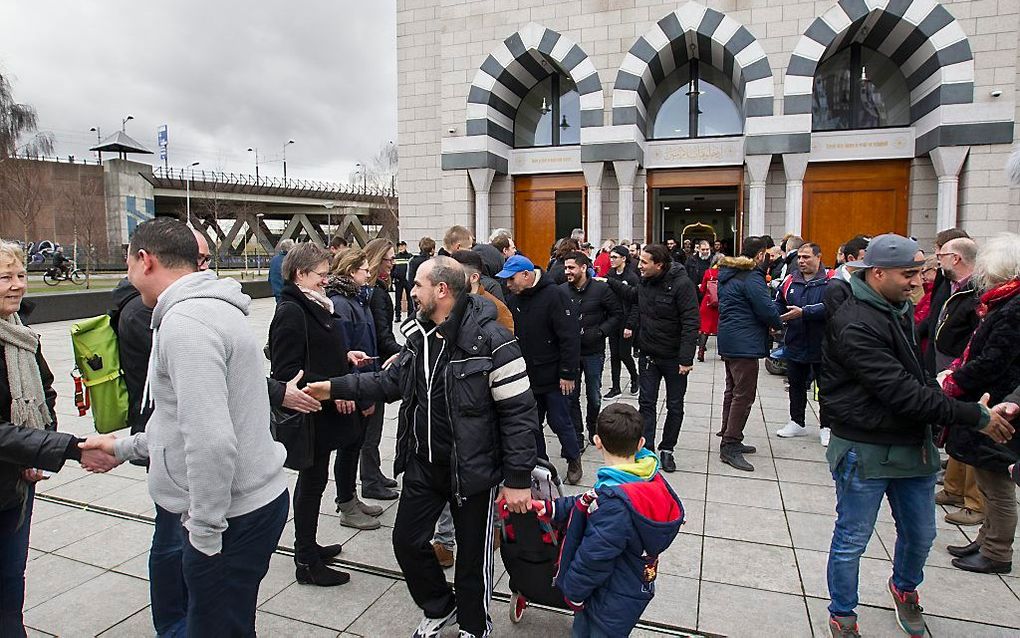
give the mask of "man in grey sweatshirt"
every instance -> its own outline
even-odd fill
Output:
[[[198,244],[186,225],[166,217],[139,224],[128,248],[128,276],[147,306],[153,307],[153,336],[144,404],[151,402],[155,406],[145,431],[126,438],[94,437],[85,444],[111,450],[120,461],[149,458],[148,485],[153,500],[162,508],[180,515],[187,540],[182,558],[188,594],[187,618],[181,621],[188,637],[253,635],[257,591],[284,527],[288,510],[287,482],[282,467],[287,451],[270,436],[269,419],[270,409],[260,344],[245,325],[250,299],[233,280],[219,280],[213,272],[196,272]]]

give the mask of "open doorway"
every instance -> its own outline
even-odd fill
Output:
[[[742,188],[743,172],[741,168],[720,168],[716,169],[690,169],[649,171],[648,180],[649,191],[646,242],[663,242],[672,238],[680,244],[689,239],[693,243],[705,239],[711,242],[721,241],[725,254],[734,255],[738,249],[743,225],[742,205],[743,199]]]

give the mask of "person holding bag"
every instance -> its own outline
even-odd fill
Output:
[[[350,353],[342,332],[333,322],[333,303],[326,295],[324,285],[329,275],[329,252],[309,242],[300,244],[287,253],[282,266],[284,282],[269,333],[271,378],[286,382],[303,370],[302,383],[324,380],[350,371],[349,357],[358,353]],[[335,587],[349,581],[350,574],[326,567],[325,561],[341,553],[341,545],[320,546],[316,539],[320,503],[327,483],[330,457],[334,450],[351,448],[359,449],[363,431],[352,417],[353,403],[348,401],[327,401],[320,412],[303,416],[311,428],[311,458],[303,458],[300,450],[288,449],[288,465],[298,462],[299,474],[293,497],[294,513],[296,578],[299,583]]]

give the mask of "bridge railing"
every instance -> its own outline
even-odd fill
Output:
[[[256,177],[252,175],[180,168],[166,168],[158,166],[153,169],[153,175],[156,180],[166,180],[178,182],[182,188],[189,179],[193,185],[197,183],[208,184],[219,184],[230,187],[258,187],[284,190],[296,193],[319,193],[323,195],[335,194],[346,195],[362,195],[380,197],[397,197],[396,189],[378,187],[366,184],[360,185],[325,181],[263,176]]]

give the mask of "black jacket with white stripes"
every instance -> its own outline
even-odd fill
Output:
[[[431,460],[451,466],[454,498],[463,498],[484,492],[501,483],[513,488],[528,488],[537,457],[536,443],[539,426],[535,401],[519,346],[513,335],[498,323],[494,306],[477,296],[464,294],[459,300],[450,316],[437,330],[445,343],[439,356],[425,350],[427,329],[415,319],[406,320],[401,326],[406,342],[396,362],[385,370],[369,374],[354,374],[331,379],[331,396],[335,399],[400,401],[394,473],[402,473],[412,454],[424,455],[450,447],[448,460]],[[432,379],[442,379],[449,420],[432,421],[427,402],[440,400],[428,379],[420,379],[429,363],[434,365],[428,376]],[[445,428],[444,435],[452,428],[452,446],[446,441],[437,442],[432,426]],[[415,424],[416,414],[430,419],[425,425]],[[424,430],[428,441],[419,440]]]

